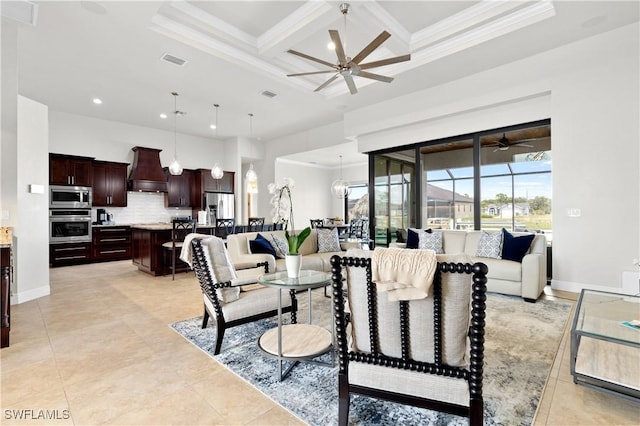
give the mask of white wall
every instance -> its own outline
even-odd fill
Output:
[[[0,172],[0,225],[16,227],[17,217],[17,99],[18,91],[17,68],[17,32],[16,25],[9,20],[0,20],[1,30],[1,57],[0,90],[1,100],[0,104],[1,118]]]
[[[336,216],[333,212],[333,197],[330,190],[330,187],[333,180],[331,170],[323,167],[316,167],[299,163],[278,159],[276,161],[275,182],[282,183],[284,178],[290,178],[294,180],[295,185],[292,191],[292,202],[294,214],[294,221],[297,229],[301,229],[310,225],[309,219],[332,217]],[[271,206],[267,217],[271,218]]]
[[[551,118],[553,163],[553,285],[558,288],[576,291],[583,287],[621,290],[624,271],[637,271],[631,260],[640,257],[640,175],[639,28],[638,23],[437,87],[347,113],[345,117],[345,134],[358,137],[359,150],[363,152],[547,118]],[[567,208],[581,208],[582,216],[574,219],[566,215]]]
[[[17,189],[17,222],[14,232],[14,256],[15,288],[13,302],[20,303],[50,294],[49,277],[48,225],[49,227],[48,208],[49,204],[47,186],[48,188],[48,108],[44,105],[24,97],[18,95],[18,105],[17,152],[18,156]],[[43,190],[42,194],[30,192],[31,185],[40,185]]]
[[[174,131],[167,131],[132,125],[124,123],[99,119],[56,111],[50,111],[50,131],[49,152],[94,157],[98,160],[132,163],[133,159],[132,147],[139,146],[161,149],[160,158],[162,166],[167,168],[173,159],[174,147]],[[233,157],[227,158],[225,142],[178,133],[177,138],[177,156],[183,168],[191,169],[204,168],[211,168],[213,163],[217,161],[224,169],[235,171]]]

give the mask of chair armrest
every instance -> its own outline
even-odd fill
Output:
[[[389,248],[406,248],[406,243],[403,243],[393,242],[389,244]]]
[[[521,291],[523,299],[524,298],[536,300],[544,290],[546,283],[546,254],[531,253],[524,256],[521,267],[522,277],[522,286]]]
[[[266,261],[269,269],[265,269],[265,272],[270,271],[276,271],[276,262],[274,257],[270,254],[265,254],[257,253],[255,254],[248,254],[239,256],[232,259],[233,265],[236,270],[241,270],[245,269],[254,268],[258,266],[263,266]]]

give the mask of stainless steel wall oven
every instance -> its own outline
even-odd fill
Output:
[[[91,226],[92,222],[91,213],[91,208],[85,209],[50,209],[50,232],[49,241],[53,243],[78,242],[90,242],[92,238]]]

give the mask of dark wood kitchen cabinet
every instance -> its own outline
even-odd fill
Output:
[[[92,167],[93,183],[93,207],[109,206],[114,207],[127,207],[127,163],[121,163],[101,161],[93,161]]]
[[[199,204],[199,194],[196,193],[195,187],[196,171],[184,169],[182,175],[170,175],[168,168],[164,168],[167,179],[167,207],[191,207]]]
[[[132,249],[131,228],[128,226],[101,226],[92,228],[92,261],[100,261],[125,260],[132,258]]]
[[[139,270],[155,276],[166,275],[165,268],[162,244],[171,240],[171,228],[161,229],[155,229],[139,228],[134,226],[132,229],[132,254],[133,264],[137,266]]]
[[[210,169],[198,169],[198,173],[196,179],[196,186],[199,186],[199,193],[206,192],[234,193],[235,176],[235,172],[224,171],[223,177],[220,179],[215,179],[212,177]]]
[[[12,255],[10,246],[0,247],[0,278],[1,290],[0,305],[1,309],[0,314],[0,326],[1,330],[0,347],[8,347],[10,343],[10,291],[12,267]]]
[[[90,261],[91,257],[91,242],[73,242],[69,243],[50,244],[50,264],[53,266],[60,266],[80,264]]]
[[[93,158],[51,153],[49,156],[49,183],[54,185],[92,186],[92,162]]]

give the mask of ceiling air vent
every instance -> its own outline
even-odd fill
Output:
[[[266,90],[262,92],[262,95],[268,97],[268,98],[272,98],[276,96],[276,94],[270,91]]]
[[[179,66],[183,66],[187,61],[167,53],[165,53],[162,57],[161,59],[168,62],[175,64]]]

